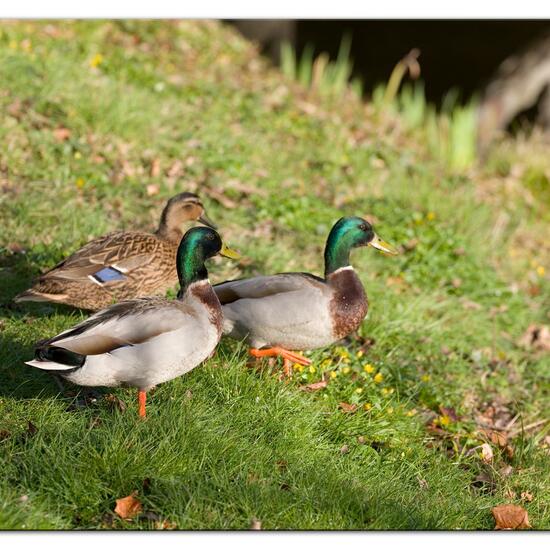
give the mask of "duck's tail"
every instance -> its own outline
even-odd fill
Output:
[[[47,371],[62,371],[66,372],[75,370],[83,366],[87,355],[83,355],[58,346],[47,345],[38,347],[35,351],[35,358],[25,363],[29,365]]]

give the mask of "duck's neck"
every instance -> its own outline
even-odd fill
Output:
[[[180,242],[183,235],[183,232],[177,227],[171,227],[161,219],[161,222],[155,234],[162,239],[176,245]]]
[[[340,269],[350,266],[350,253],[352,246],[346,234],[342,232],[336,227],[331,230],[327,240],[324,253],[325,267],[325,278]]]
[[[184,295],[189,287],[194,284],[203,281],[208,282],[208,273],[205,264],[205,259],[200,248],[195,247],[182,242],[178,250],[177,257],[177,268],[180,286],[180,297]]]

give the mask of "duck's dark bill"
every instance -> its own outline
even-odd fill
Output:
[[[199,218],[198,220],[203,224],[210,227],[215,230],[217,229],[217,227],[206,214],[207,213],[203,213]]]
[[[373,239],[369,243],[369,245],[385,253],[393,255],[397,255],[398,251],[390,244],[386,242],[381,239],[375,234]]]
[[[241,255],[236,251],[228,247],[224,244],[223,244],[221,249],[219,253],[220,255],[228,258],[237,260],[241,258]]]

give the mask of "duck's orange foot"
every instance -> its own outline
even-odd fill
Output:
[[[138,389],[139,414],[140,418],[145,418],[146,416],[146,392]]]
[[[273,348],[262,349],[250,348],[249,353],[256,358],[267,357],[283,357],[283,367],[284,375],[287,377],[291,376],[292,372],[291,366],[293,362],[305,366],[310,365],[311,361],[303,356],[280,347],[271,347]]]

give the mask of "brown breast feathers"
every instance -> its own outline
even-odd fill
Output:
[[[358,329],[368,310],[368,303],[366,294],[359,278],[353,269],[342,269],[328,276],[327,281],[333,290],[333,297],[330,303],[330,312],[333,325],[333,331],[336,339],[343,338],[352,332]]]
[[[210,315],[210,321],[216,328],[220,337],[221,337],[222,330],[223,316],[220,302],[210,284],[196,284],[190,289],[192,294],[204,304],[208,310]]]

